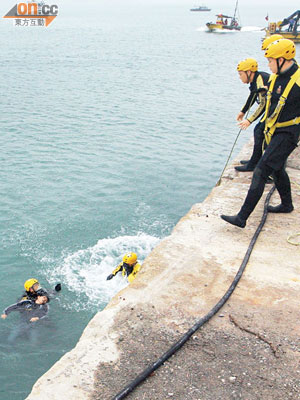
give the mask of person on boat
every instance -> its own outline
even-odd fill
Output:
[[[294,59],[296,52],[295,44],[290,39],[279,39],[269,45],[265,52],[265,56],[268,60],[269,67],[272,73],[269,84],[269,88],[264,119],[265,125],[264,132],[265,140],[268,145],[257,165],[253,173],[252,181],[243,205],[237,215],[230,216],[226,215],[221,215],[222,219],[231,224],[239,227],[244,228],[248,218],[255,208],[263,193],[266,182],[269,175],[273,176],[274,182],[282,203],[276,206],[268,205],[268,211],[272,213],[290,213],[294,209],[292,201],[290,181],[285,166],[288,157],[297,146],[300,133],[300,69]]]
[[[25,292],[21,297],[21,300],[35,300],[37,297],[37,292],[42,289],[41,288],[39,283],[37,279],[33,278],[29,278],[31,279],[26,280],[24,284]],[[48,291],[52,296],[61,290],[61,285],[59,282],[55,287],[55,291],[49,290],[51,291]],[[46,292],[44,288],[43,290]]]
[[[233,27],[237,27],[238,25],[238,23],[236,19],[234,17],[231,22],[231,26]]]
[[[258,71],[258,64],[256,60],[252,58],[248,58],[238,63],[237,69],[240,80],[245,84],[249,84],[250,93],[246,102],[242,109],[238,114],[236,118],[241,129],[245,130],[264,113],[266,101],[266,94],[269,77],[270,76],[267,72]],[[252,154],[250,160],[241,162],[245,165],[236,166],[235,169],[242,172],[249,171],[253,171],[259,160],[262,154],[262,146],[264,138],[263,132],[265,124],[259,121],[254,128],[254,145]],[[253,113],[245,119],[244,118],[251,108],[255,101],[259,104]]]
[[[122,276],[126,276],[130,284],[133,280],[134,280],[141,267],[137,260],[137,254],[135,253],[128,253],[123,256],[122,262],[114,269],[110,275],[108,275],[107,280],[109,280],[113,278],[117,273],[122,272]]]
[[[289,23],[288,31],[291,32],[293,31],[296,21],[293,19],[291,19],[290,18]]]
[[[217,17],[216,24],[224,25],[223,24],[223,15],[221,14],[220,13]]]
[[[47,314],[49,310],[48,304],[50,300],[48,295],[43,289],[39,289],[36,294],[37,295],[35,300],[23,300],[6,308],[3,312],[1,316],[2,319],[6,319],[9,314],[14,311],[17,311],[21,313],[22,319],[26,323],[35,322],[40,319],[44,318]]]

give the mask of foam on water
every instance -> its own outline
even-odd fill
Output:
[[[54,268],[53,261],[48,258],[44,258],[42,262],[49,265],[45,270],[45,274],[48,281],[52,285],[61,280],[64,287],[75,294],[76,299],[71,308],[79,311],[85,309],[93,310],[95,307],[99,308],[99,304],[106,304],[117,292],[126,287],[128,283],[126,278],[119,274],[109,281],[105,279],[121,261],[124,254],[129,251],[137,252],[138,256],[138,261],[142,264],[147,256],[158,243],[160,239],[146,234],[141,234],[134,236],[121,236],[113,238],[100,239],[96,245],[77,251],[74,253],[63,256]],[[62,304],[63,307],[68,308],[68,304]]]
[[[260,32],[260,34],[263,30],[263,28],[256,26],[246,26],[241,28],[241,31],[219,30],[212,32],[209,33],[228,34],[229,34],[241,32]],[[209,32],[209,31],[207,27],[205,26],[201,26],[197,28],[196,31],[201,32]]]
[[[264,28],[257,26],[244,26],[246,27],[242,27],[241,30],[243,32],[259,32],[261,33],[264,29]]]
[[[127,282],[119,275],[109,281],[105,280],[127,251],[137,251],[141,264],[159,240],[169,235],[174,226],[193,204],[203,201],[218,180],[237,133],[235,116],[248,95],[248,87],[240,82],[236,73],[236,64],[243,58],[254,55],[263,68],[267,68],[260,41],[264,33],[259,31],[207,34],[205,23],[208,16],[192,15],[183,0],[181,7],[172,2],[137,2],[133,8],[123,1],[110,2],[90,0],[87,6],[92,14],[75,15],[73,6],[68,8],[68,15],[60,15],[48,29],[28,28],[21,29],[2,22],[0,29],[6,39],[2,44],[1,76],[5,77],[3,84],[1,133],[3,137],[0,158],[0,243],[1,253],[0,268],[2,272],[0,305],[2,309],[16,301],[23,291],[23,282],[30,277],[36,277],[46,289],[60,282],[63,290],[51,302],[48,320],[41,321],[37,344],[31,344],[27,337],[18,339],[8,356],[7,338],[20,318],[16,313],[2,323],[0,334],[0,398],[14,400],[26,397],[35,380],[76,344],[85,326]],[[248,26],[263,23],[264,11],[259,21],[258,9],[244,13]],[[250,133],[241,136],[233,154],[250,138]],[[45,82],[51,82],[51,90],[45,90]],[[24,70],[34,79],[24,79]]]

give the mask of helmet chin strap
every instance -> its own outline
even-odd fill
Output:
[[[250,82],[252,72],[250,70],[248,74],[248,70],[246,73],[247,77],[247,83],[251,83]]]
[[[279,61],[279,60],[277,57],[276,61],[277,65],[277,74],[279,75],[281,74],[281,70],[283,66],[286,61],[286,59],[283,59],[283,61],[280,66]]]

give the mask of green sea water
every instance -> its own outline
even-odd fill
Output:
[[[214,16],[192,14],[185,2],[147,3],[103,2],[94,9],[90,0],[85,13],[76,12],[61,4],[58,17],[48,28],[14,27],[12,21],[2,20],[0,25],[1,43],[0,74],[1,78],[0,223],[0,305],[1,311],[21,295],[24,281],[34,276],[46,288],[53,288],[58,281],[62,283],[62,292],[51,301],[49,317],[18,337],[19,315],[12,314],[0,324],[0,400],[20,400],[26,397],[35,381],[61,357],[75,345],[88,322],[126,283],[121,276],[106,282],[106,277],[127,251],[136,251],[141,263],[160,240],[170,234],[174,226],[193,204],[204,200],[217,181],[238,131],[235,118],[248,95],[248,88],[237,79],[236,64],[243,58],[256,56],[265,71],[268,67],[260,51],[262,32],[254,27],[255,19],[249,20],[249,28],[238,33],[210,34],[205,31],[205,22]],[[252,136],[250,131],[242,134],[234,153]],[[14,5],[6,1],[7,8],[1,5],[2,16]]]

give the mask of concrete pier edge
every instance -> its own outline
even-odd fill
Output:
[[[228,288],[238,269],[262,215],[264,198],[272,186],[266,185],[265,194],[249,219],[245,229],[234,227],[220,220],[220,214],[236,215],[245,197],[251,180],[252,172],[238,173],[234,168],[240,159],[249,157],[253,146],[251,141],[245,145],[239,155],[226,170],[219,187],[214,187],[204,202],[193,205],[191,209],[176,225],[171,235],[162,240],[146,259],[135,281],[116,295],[102,311],[96,314],[87,326],[75,348],[66,354],[46,373],[35,384],[26,400],[97,399],[112,399],[126,384],[164,352],[188,329],[214,306]],[[289,214],[269,214],[241,281],[229,301],[217,315],[195,335],[191,343],[150,379],[129,395],[129,399],[165,400],[170,399],[183,400],[236,399],[300,399],[299,370],[299,335],[300,265],[299,248],[287,242],[287,236],[300,231],[300,152],[298,147],[288,159],[287,170],[291,180],[293,199],[295,210]],[[279,196],[276,190],[270,204],[280,204]]]

